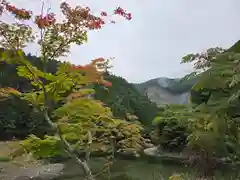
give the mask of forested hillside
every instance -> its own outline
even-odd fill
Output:
[[[100,100],[105,103],[109,108],[110,106],[115,116],[123,118],[127,118],[127,115],[130,114],[137,116],[141,122],[145,125],[150,125],[156,114],[158,111],[156,104],[150,101],[147,96],[143,95],[139,92],[136,89],[133,85],[129,83],[124,79],[123,78],[112,75],[106,74],[105,79],[111,82],[112,82],[112,86],[107,89],[107,90],[104,88],[100,86],[95,86],[96,93],[95,98]]]

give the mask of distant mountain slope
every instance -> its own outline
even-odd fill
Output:
[[[135,84],[133,84],[139,92],[143,94],[148,96],[151,101],[155,102],[158,106],[162,106],[168,104],[186,104],[188,101],[190,93],[191,87],[195,84],[196,80],[197,77],[193,78],[190,80],[183,81],[182,82],[180,78],[175,79],[167,78],[162,77],[164,78],[158,78],[152,79],[143,83]],[[234,45],[225,51],[230,52],[240,53],[240,40],[239,40]]]
[[[183,81],[182,82],[180,78],[175,79],[165,78],[156,78],[143,83],[138,84],[134,84],[134,85],[139,92],[148,96],[150,100],[154,102],[159,106],[163,106],[167,104],[187,104],[190,93],[190,90],[194,84],[195,83],[195,79],[187,80]]]

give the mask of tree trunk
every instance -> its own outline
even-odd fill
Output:
[[[61,141],[65,149],[72,158],[74,158],[76,161],[82,168],[85,174],[86,179],[89,180],[95,180],[94,176],[92,174],[91,170],[88,165],[86,160],[84,161],[80,159],[74,150],[71,146],[62,135],[60,129],[57,124],[52,122],[48,115],[47,111],[45,109],[44,116],[45,114],[45,118],[49,125],[56,131],[56,135]]]
[[[90,169],[86,161],[85,160],[82,164],[86,177],[87,180],[95,180],[95,178],[94,178]]]

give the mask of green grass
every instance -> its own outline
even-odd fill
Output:
[[[5,156],[1,157],[0,155],[0,162],[7,162],[11,161],[11,158],[7,157],[3,157]]]

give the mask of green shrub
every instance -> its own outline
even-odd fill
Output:
[[[190,117],[191,113],[192,112],[187,109],[187,107],[180,105],[169,105],[171,106],[166,106],[163,112],[162,112],[155,118],[153,122],[155,126],[155,136],[157,136],[158,142],[163,150],[169,151],[171,152],[175,151],[179,152],[183,150],[183,149],[187,144],[187,137],[189,136],[190,130],[189,132],[189,127],[188,118]]]
[[[9,157],[0,157],[0,162],[7,162],[11,160],[11,158]]]
[[[173,117],[173,118],[162,119],[162,120],[158,122],[157,129],[157,134],[159,138],[159,143],[161,146],[163,150],[171,151],[182,151],[183,149],[187,143],[187,138],[189,134],[188,134],[187,130],[187,126],[183,124],[179,123],[177,119]]]

